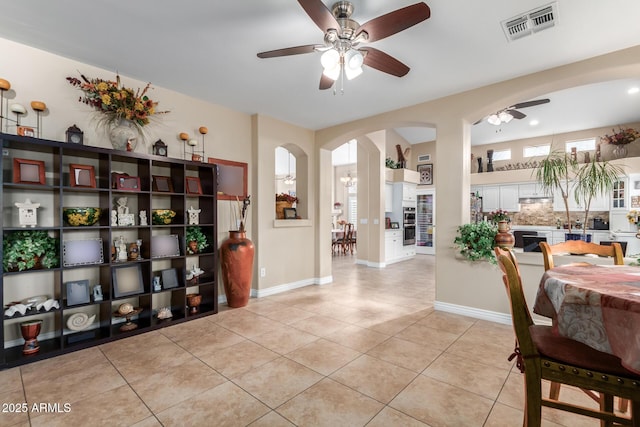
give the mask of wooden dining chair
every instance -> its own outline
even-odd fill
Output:
[[[580,240],[568,241],[552,245],[541,241],[540,246],[542,251],[545,271],[554,267],[554,263],[553,254],[563,254],[582,255],[591,254],[606,257],[612,257],[615,265],[624,265],[623,252],[621,245],[615,241],[609,246],[586,242]],[[558,400],[560,391],[560,383],[552,382],[549,395],[550,399]],[[628,407],[628,402],[624,399],[620,399],[618,403],[618,408],[620,412],[626,412]],[[594,400],[599,401],[599,396],[589,390],[582,390]],[[573,263],[573,265],[580,264],[588,265],[591,263],[585,262],[580,263]]]
[[[340,252],[338,253],[346,254],[349,247],[349,242],[353,233],[353,229],[354,227],[352,223],[348,223],[344,225],[343,232],[337,236],[337,238],[333,240],[332,245],[332,253],[334,253],[336,248]]]
[[[510,251],[495,248],[496,257],[503,274],[503,280],[510,303],[514,331],[516,336],[517,344],[514,354],[517,358],[517,365],[524,374],[525,403],[523,426],[528,427],[539,427],[541,423],[541,408],[544,406],[574,413],[589,417],[600,419],[603,426],[611,426],[615,423],[640,427],[640,376],[624,368],[619,358],[610,354],[601,352],[575,340],[560,336],[553,332],[551,327],[534,324],[525,299],[515,257]],[[600,408],[596,410],[562,401],[542,397],[542,379],[601,393]],[[631,403],[631,414],[629,418],[615,414],[613,408],[613,396],[629,399]]]
[[[583,255],[589,254],[607,257],[612,257],[615,265],[624,265],[622,246],[619,243],[615,242],[608,246],[585,242],[580,240],[573,240],[551,245],[545,242],[541,242],[540,245],[542,251],[545,271],[554,267],[553,254],[562,254]]]

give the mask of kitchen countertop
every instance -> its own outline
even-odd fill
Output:
[[[568,229],[558,229],[554,226],[547,226],[525,225],[511,225],[511,230],[519,230],[528,231],[526,230],[535,231],[551,231],[568,232]],[[612,230],[591,229],[587,229],[587,232],[611,232]],[[582,232],[582,229],[577,229],[573,228],[571,232]]]

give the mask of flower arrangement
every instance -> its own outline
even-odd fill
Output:
[[[612,128],[613,135],[605,135],[600,138],[602,142],[615,145],[624,145],[628,144],[632,142],[636,139],[640,138],[640,132],[632,128],[628,128],[624,129],[620,127],[618,133]]]
[[[279,193],[281,194],[276,194],[276,202],[281,201],[290,202],[288,203],[294,204],[292,203],[296,203],[300,200],[295,196],[294,196],[284,193]]]
[[[151,87],[149,82],[141,92],[139,88],[135,91],[121,85],[120,76],[116,74],[116,81],[106,80],[97,78],[89,79],[81,74],[81,80],[75,77],[66,77],[67,81],[73,86],[83,91],[84,95],[79,96],[79,101],[92,107],[103,114],[103,120],[109,124],[124,119],[132,121],[139,128],[149,124],[151,116],[169,112],[156,110],[158,103],[151,100],[146,94]]]
[[[509,213],[506,211],[501,209],[497,209],[499,210],[493,211],[489,214],[489,219],[492,223],[496,224],[500,221],[510,221]]]
[[[636,210],[630,210],[627,215],[626,215],[629,222],[629,223],[637,225],[640,227],[640,212]]]

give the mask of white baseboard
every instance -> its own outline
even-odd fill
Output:
[[[508,325],[512,325],[511,315],[492,311],[485,310],[467,306],[463,306],[454,304],[437,301],[434,302],[434,310],[447,312],[489,321]]]
[[[321,286],[329,284],[333,282],[333,278],[331,275],[323,277],[307,279],[286,284],[271,287],[261,290],[251,289],[250,298],[258,298],[265,297],[300,288],[312,285],[317,285]],[[219,304],[223,304],[227,302],[226,295],[223,293],[219,295],[218,302]]]

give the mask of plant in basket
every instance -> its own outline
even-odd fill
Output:
[[[45,268],[55,268],[59,266],[59,243],[57,238],[49,236],[48,232],[43,230],[25,230],[11,232],[4,236],[3,241],[3,267],[5,272],[12,271],[21,271],[36,268],[39,264]]]

